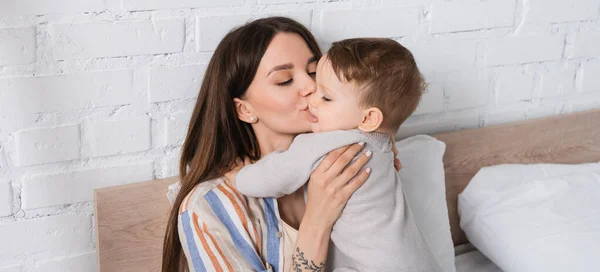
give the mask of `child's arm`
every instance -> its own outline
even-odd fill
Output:
[[[361,141],[361,134],[356,132],[348,131],[335,131],[321,133],[303,134],[296,137],[287,151],[276,151],[264,157],[252,165],[248,165],[242,168],[235,178],[235,186],[242,194],[253,197],[280,197],[294,192],[307,182],[313,170],[321,159],[329,152],[340,147]]]

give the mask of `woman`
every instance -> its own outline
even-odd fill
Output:
[[[219,44],[208,65],[183,146],[180,164],[181,187],[169,219],[163,250],[163,271],[180,271],[188,267],[192,271],[322,271],[325,267],[331,229],[352,193],[366,181],[370,170],[362,168],[369,157],[362,155],[354,163],[349,162],[362,150],[362,145],[356,144],[333,151],[326,157],[312,174],[308,183],[306,196],[302,189],[279,199],[258,199],[242,196],[234,189],[232,181],[242,165],[254,161],[276,150],[287,149],[296,135],[311,131],[307,118],[307,97],[315,91],[316,86],[314,80],[317,62],[322,55],[312,34],[300,24],[288,18],[273,17],[253,21],[228,33]]]

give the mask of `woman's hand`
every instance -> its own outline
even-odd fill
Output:
[[[354,192],[364,184],[370,174],[371,168],[362,169],[372,154],[369,150],[359,156],[357,160],[350,164],[353,158],[360,152],[364,145],[364,144],[355,144],[337,149],[329,153],[311,175],[308,184],[308,197],[303,218],[301,222],[294,252],[292,256],[293,266],[290,271],[324,271],[332,226],[340,216],[348,200]]]
[[[363,152],[356,161],[350,164],[353,158],[362,150],[364,143],[359,143],[337,149],[329,153],[311,175],[308,184],[308,196],[305,213],[303,220],[307,220],[316,227],[324,229],[331,229],[336,220],[340,217],[342,211],[351,195],[367,180],[371,170],[370,168],[363,169],[363,167],[370,158],[372,152],[368,151]]]

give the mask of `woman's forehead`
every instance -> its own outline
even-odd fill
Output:
[[[272,40],[261,60],[260,68],[267,71],[271,69],[275,66],[290,64],[295,66],[300,65],[301,67],[305,67],[309,60],[314,55],[310,50],[307,44],[302,37],[297,34],[289,33],[278,33]]]

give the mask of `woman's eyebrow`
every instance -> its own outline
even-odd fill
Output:
[[[268,72],[267,77],[272,73],[276,71],[289,69],[293,69],[294,67],[295,66],[291,63],[287,63],[287,64],[278,65],[274,67]],[[313,56],[308,59],[307,64],[309,64],[317,61],[319,59],[315,56]]]
[[[293,69],[294,67],[294,65],[290,63],[285,64],[279,65],[274,67],[268,72],[267,77],[272,73],[276,71],[289,69]]]

